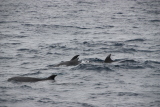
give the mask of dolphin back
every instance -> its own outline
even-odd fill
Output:
[[[80,55],[76,55],[69,61],[64,61],[54,66],[57,67],[63,65],[70,66],[74,66],[79,64],[81,62],[77,60],[79,59],[78,56]]]
[[[42,80],[38,78],[24,77],[11,77],[13,78],[9,78],[8,81],[22,82],[35,82],[40,81]]]
[[[25,77],[13,77],[8,79],[8,81],[22,82],[34,82],[48,80],[54,80],[54,78],[58,75],[51,75],[50,77],[46,78],[39,78]]]

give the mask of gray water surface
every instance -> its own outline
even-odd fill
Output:
[[[73,107],[160,107],[160,32],[160,0],[1,0],[0,7],[0,91],[0,107]],[[8,82],[7,79],[16,76],[21,76],[41,78],[47,77],[53,74],[58,74],[54,81],[45,81],[33,83],[28,83]],[[79,57],[82,63],[76,66],[68,66],[52,67],[62,61],[70,60],[75,55],[80,55]],[[102,63],[108,54],[112,54],[111,58],[117,62],[112,63]]]

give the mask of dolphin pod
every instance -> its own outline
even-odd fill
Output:
[[[40,78],[26,77],[13,77],[8,79],[8,81],[24,82],[35,82],[49,80],[54,80],[57,75],[52,75],[47,78]],[[77,57],[80,55],[76,55],[69,61],[64,61],[56,65],[55,67],[62,66],[60,65],[73,66],[77,65],[82,61],[78,61],[79,58]],[[109,54],[104,61],[104,63],[110,63],[114,62],[111,58],[111,54]]]
[[[81,61],[78,61],[79,58],[77,57],[80,55],[76,55],[69,61],[63,61],[56,65],[54,66],[57,67],[58,67],[62,65],[70,66],[74,66],[78,65]],[[104,63],[110,63],[114,62],[111,58],[111,54],[109,54],[104,61]]]
[[[49,80],[54,80],[57,75],[52,75],[47,78],[40,78],[26,77],[13,77],[8,79],[8,81],[22,82],[35,82]]]

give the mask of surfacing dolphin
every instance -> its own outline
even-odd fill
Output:
[[[8,81],[22,82],[35,82],[49,80],[54,80],[57,75],[52,75],[47,78],[39,78],[25,77],[13,77],[8,79]]]
[[[104,61],[104,63],[109,63],[114,62],[111,58],[111,54],[109,54]]]
[[[78,55],[74,56],[70,61],[63,61],[60,63],[54,66],[57,67],[63,65],[69,66],[73,66],[77,65],[82,61],[78,61],[79,58],[77,57],[80,55]]]

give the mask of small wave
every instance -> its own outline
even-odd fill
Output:
[[[84,27],[72,26],[67,26],[57,25],[53,25],[53,27],[58,28],[70,28],[83,29],[91,29],[89,28]]]
[[[11,45],[20,45],[22,43],[11,43]]]
[[[121,43],[114,43],[114,46],[123,46],[125,44]]]
[[[63,45],[59,43],[57,44],[52,44],[48,47],[52,49],[53,48],[66,48],[66,45]]]
[[[145,67],[150,68],[157,68],[155,67],[159,68],[160,62],[156,61],[145,61],[144,63]]]
[[[120,92],[119,91],[118,96],[138,96],[139,94],[138,93],[126,92]]]
[[[0,98],[0,103],[3,104],[3,103],[9,101],[4,98]],[[0,107],[4,107],[6,106],[2,106]]]
[[[83,85],[83,82],[78,82],[74,83],[76,82],[72,82],[70,83],[57,83],[56,85],[69,86],[74,86],[72,85],[76,86],[80,86]],[[69,90],[64,90],[67,91]],[[61,75],[62,75],[62,74],[61,73]],[[64,75],[64,74],[63,73],[63,75]]]
[[[156,15],[160,14],[160,13],[159,9],[155,9],[157,10],[148,10],[147,13],[149,14]],[[157,4],[158,6],[158,3]]]
[[[86,64],[80,64],[74,68],[71,69],[74,70],[82,70],[95,71],[99,72],[104,71],[113,71],[113,70],[105,65],[100,65]]]
[[[133,39],[125,41],[126,42],[142,42],[146,40],[144,39],[138,38],[140,39]]]
[[[34,75],[43,74],[39,71],[34,73],[29,73],[21,75],[22,76]]]
[[[41,68],[39,69],[34,69],[30,71],[44,71],[49,69],[47,68]]]
[[[61,102],[53,102],[52,100],[53,104],[55,103],[60,107],[98,107],[94,105],[93,105],[89,103],[85,103],[77,102],[69,102],[65,101]]]
[[[98,63],[103,63],[104,61],[104,60],[97,58],[88,58],[83,60],[91,63],[93,62]]]
[[[125,60],[119,62],[121,63],[138,63],[138,62],[132,59],[127,59]]]
[[[140,27],[134,26],[132,27],[134,28],[138,28]]]
[[[0,59],[14,59],[11,57],[0,57]]]
[[[152,106],[153,107],[159,107],[160,105],[160,101],[158,100],[156,100],[150,103],[150,107]]]
[[[124,14],[121,12],[117,12],[119,13],[115,13],[118,14]]]
[[[115,26],[109,25],[105,26],[99,27],[94,27],[97,29],[104,29],[109,28],[113,28]]]
[[[88,103],[78,103],[82,105],[82,107],[95,107],[95,106]]]
[[[84,41],[82,44],[88,47],[96,47],[105,45],[105,43],[100,42],[102,41],[97,42],[91,41]],[[80,44],[81,44],[81,43],[80,42]]]
[[[160,73],[152,73],[151,76],[158,77],[160,77]]]
[[[3,45],[20,45],[22,43],[6,43],[4,44],[0,44]]]
[[[136,50],[139,52],[147,52],[145,53],[150,52],[155,52],[151,50]]]
[[[92,28],[83,27],[75,26],[71,26],[59,25],[55,25],[41,24],[22,24],[23,26],[32,27],[36,27],[49,28],[67,28],[71,29],[69,28],[78,29],[90,29]]]
[[[121,51],[128,53],[135,52],[137,52],[137,50],[133,48],[123,48]]]
[[[133,65],[129,66],[126,66],[127,69],[142,69],[146,68],[142,65]]]
[[[24,26],[30,27],[34,26],[34,24],[21,24]]]
[[[29,49],[24,48],[23,49],[19,49],[16,51],[29,51]]]
[[[129,59],[121,61],[118,62],[122,64],[120,65],[115,65],[115,67],[119,67],[125,69],[144,69],[145,68],[144,64],[137,61],[130,59],[132,60],[127,60]]]
[[[85,1],[78,1],[77,4],[94,4],[94,2],[91,2],[87,1],[89,2]]]
[[[145,64],[160,64],[160,62],[156,61],[145,61]]]
[[[11,88],[9,87],[8,87],[0,86],[1,91],[2,90],[7,90]]]
[[[14,36],[17,38],[25,38],[29,36],[27,36]],[[22,33],[22,32],[21,31],[21,33]]]
[[[160,88],[160,85],[158,84],[148,85],[150,84],[145,84],[140,86],[146,88],[152,88],[150,87],[154,88],[152,87]]]
[[[52,102],[53,103],[53,101],[50,98],[42,98],[42,99],[38,100],[38,102],[41,102],[41,103],[51,103]],[[55,103],[55,102],[54,103]]]
[[[27,85],[23,85],[21,86],[20,87],[20,88],[27,89],[32,89],[32,87]]]
[[[20,65],[25,65],[30,64],[30,62],[24,62]]]
[[[17,51],[25,52],[34,53],[38,53],[38,50],[32,49],[23,48],[21,49],[17,49]]]
[[[17,23],[17,21],[0,21],[1,24],[6,23]]]
[[[51,67],[56,67],[56,64],[51,64],[53,65],[48,65],[46,66],[50,68]]]
[[[160,20],[150,20],[150,22],[160,22]]]

